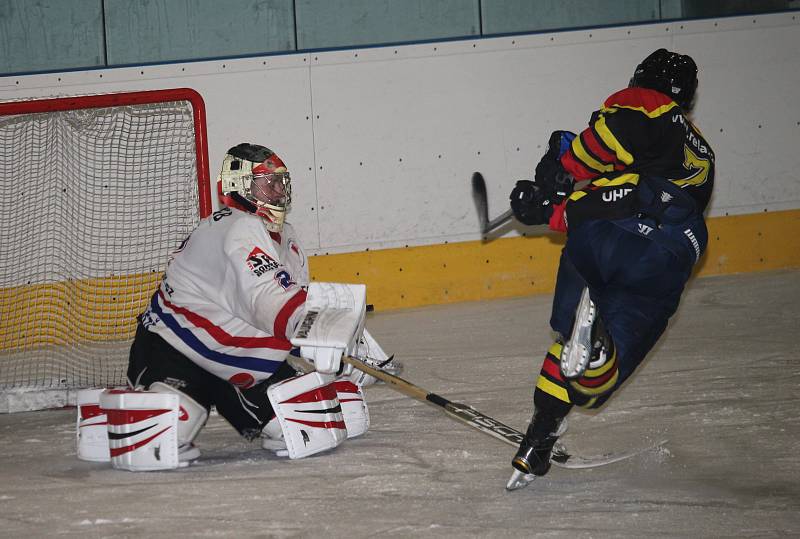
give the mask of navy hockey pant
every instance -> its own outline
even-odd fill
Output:
[[[560,261],[550,323],[553,329],[565,338],[569,338],[582,291],[585,285],[616,348],[619,376],[613,387],[592,403],[591,407],[600,406],[634,372],[665,330],[669,319],[677,309],[681,295],[706,242],[706,228],[700,216],[685,224],[658,228],[653,221],[632,219],[616,221],[587,221],[570,231]],[[572,404],[587,404],[575,399]],[[652,230],[640,228],[641,222]],[[565,390],[569,385],[563,380]]]

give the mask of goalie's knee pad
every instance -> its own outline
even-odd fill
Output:
[[[175,394],[179,396],[179,412],[177,430],[177,438],[179,450],[179,458],[181,462],[190,462],[200,457],[200,452],[193,443],[200,431],[204,426],[208,418],[208,410],[191,397],[179,389],[162,382],[155,382],[149,386],[149,391],[158,393]]]
[[[177,394],[124,390],[107,390],[100,395],[99,406],[106,412],[108,420],[108,435],[110,459],[113,467],[133,471],[145,471],[173,469],[179,467],[178,448],[178,419],[180,407],[180,400]]]
[[[340,404],[345,425],[348,439],[362,435],[368,430],[370,423],[369,413],[363,389],[359,386],[355,384],[347,377],[341,377],[334,382],[334,384]]]
[[[279,425],[289,458],[296,459],[312,455],[336,447],[347,438],[347,431],[332,375],[325,375],[318,372],[312,372],[270,386],[267,390],[267,394],[276,416],[277,424],[270,422],[265,426],[263,444],[265,448],[276,450],[268,445],[280,438],[276,431]]]

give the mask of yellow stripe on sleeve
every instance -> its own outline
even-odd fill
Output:
[[[606,172],[610,172],[614,170],[613,164],[605,164],[597,160],[588,153],[582,143],[579,137],[575,137],[572,143],[572,151],[576,158],[582,162],[587,167],[601,173]]]
[[[604,178],[598,179],[592,182],[592,185],[603,187],[609,187],[618,186],[626,184],[638,185],[639,175],[634,173],[626,173],[612,179]]]
[[[637,107],[617,104],[612,108],[605,108],[600,109],[604,112],[613,112],[619,109],[626,109],[640,112],[651,118],[656,118],[668,112],[678,105],[674,101],[658,107],[650,111],[643,107]]]
[[[605,117],[601,115],[599,119],[594,123],[594,128],[607,147],[613,151],[619,161],[627,165],[633,164],[633,157],[622,145],[615,137],[606,124]]]

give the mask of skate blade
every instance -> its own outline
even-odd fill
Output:
[[[521,489],[525,487],[533,481],[537,477],[532,474],[526,474],[518,470],[514,469],[513,473],[506,486],[506,490],[511,491]]]
[[[596,314],[596,308],[590,298],[588,288],[584,288],[577,310],[577,314],[572,333],[568,342],[563,345],[560,366],[562,374],[568,379],[580,377],[585,371],[589,362],[591,351],[591,336],[592,328]]]

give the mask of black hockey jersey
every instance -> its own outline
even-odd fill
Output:
[[[702,213],[709,203],[714,181],[714,154],[709,144],[676,103],[668,96],[651,89],[630,87],[611,95],[600,110],[593,112],[588,128],[575,137],[569,148],[561,157],[561,163],[578,181],[590,180],[573,193],[566,202],[566,221],[572,226],[589,219],[618,219],[633,216],[640,210],[641,202],[635,194],[641,183],[650,178],[669,182],[672,194],[662,195],[691,206],[693,212]]]

